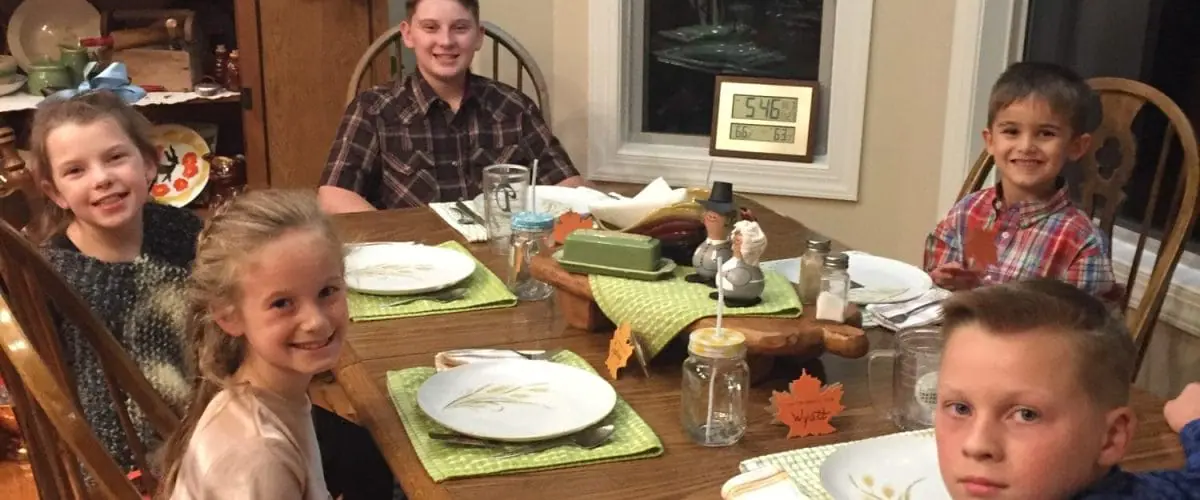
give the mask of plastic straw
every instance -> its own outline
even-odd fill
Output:
[[[722,267],[723,263],[719,256],[717,259],[717,266],[716,281],[718,298],[717,300],[716,325],[716,335],[719,336],[723,335],[722,323],[724,304],[724,297],[723,288],[721,284]]]
[[[712,444],[712,432],[714,416],[714,403],[715,389],[716,367],[712,365],[709,376],[708,399],[705,430],[705,440],[706,444]],[[723,262],[718,256],[717,261],[716,283],[718,291],[716,321],[716,331],[715,336],[719,338],[723,335],[722,326],[724,299],[724,295],[720,280]]]
[[[530,203],[531,207],[529,209],[530,212],[538,212],[538,207],[536,203],[536,188],[538,180],[538,159],[534,158],[532,165],[532,177],[530,199]]]

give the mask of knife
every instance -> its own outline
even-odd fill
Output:
[[[468,207],[462,200],[455,201],[455,206],[462,212],[468,216],[477,224],[486,227],[486,224],[482,217],[478,215],[475,211]]]

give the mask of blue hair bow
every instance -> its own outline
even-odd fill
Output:
[[[99,65],[93,60],[86,65],[83,73],[85,78],[76,89],[65,89],[54,93],[47,99],[67,99],[96,90],[108,90],[114,93],[127,103],[132,104],[144,98],[147,93],[144,89],[131,83],[125,65],[120,62],[112,62],[104,69],[94,76],[87,79],[86,75],[91,75]]]

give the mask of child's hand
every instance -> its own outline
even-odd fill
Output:
[[[1200,383],[1194,382],[1187,385],[1178,397],[1166,403],[1163,410],[1164,417],[1171,428],[1176,432],[1180,432],[1182,428],[1192,421],[1200,419]]]
[[[931,278],[936,285],[942,288],[953,291],[962,290],[968,290],[979,286],[981,281],[979,274],[974,271],[965,268],[960,264],[951,262],[940,265],[933,269],[930,273]]]

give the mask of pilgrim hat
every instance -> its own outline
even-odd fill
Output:
[[[733,201],[733,191],[732,184],[727,182],[715,181],[710,192],[708,199],[698,201],[708,210],[713,211],[723,215],[733,212],[735,208]]]

